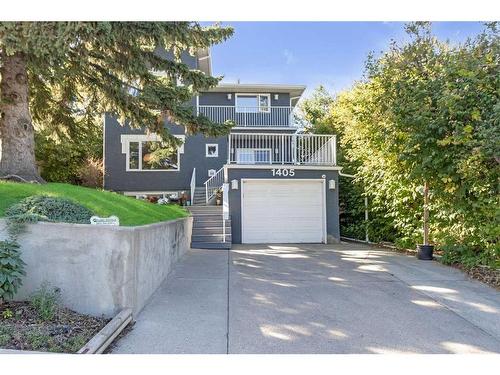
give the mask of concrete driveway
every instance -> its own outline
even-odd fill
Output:
[[[363,245],[343,243],[339,245],[274,245],[234,246],[233,251],[191,250],[139,316],[133,331],[119,342],[113,352],[118,353],[492,353],[500,353],[500,292],[470,279],[460,271],[433,262],[419,261],[412,257]]]

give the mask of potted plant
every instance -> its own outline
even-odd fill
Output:
[[[429,185],[427,179],[424,183],[423,192],[424,199],[423,214],[423,244],[416,245],[418,251],[417,255],[418,259],[425,260],[433,260],[433,252],[434,246],[429,244],[429,210],[428,206],[429,202]]]
[[[218,206],[222,204],[222,190],[220,189],[218,189],[215,195],[216,197],[216,205],[218,205]]]

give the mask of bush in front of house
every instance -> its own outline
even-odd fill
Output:
[[[83,186],[97,188],[102,188],[103,184],[103,163],[102,159],[94,158],[87,158],[79,168],[78,171],[78,176],[80,180],[80,184]]]
[[[74,223],[79,223],[90,224],[90,219],[94,214],[91,210],[73,201],[68,199],[43,195],[35,195],[26,198],[15,204],[6,210],[6,217],[13,217],[30,216],[35,217],[39,220],[44,221]]]

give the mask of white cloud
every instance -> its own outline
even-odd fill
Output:
[[[283,56],[284,54],[286,64],[289,65],[295,63],[297,60],[295,56],[290,50],[286,49],[284,50],[283,51]]]

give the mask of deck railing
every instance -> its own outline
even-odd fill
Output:
[[[294,127],[293,114],[293,107],[287,106],[255,107],[227,106],[220,106],[200,105],[198,108],[198,113],[204,115],[214,122],[219,123],[223,123],[228,120],[234,121],[237,127]]]
[[[233,133],[229,135],[228,164],[279,164],[286,165],[290,164],[295,165],[336,165],[336,135],[290,134],[265,133]]]
[[[224,168],[222,167],[211,177],[204,183],[205,187],[206,204],[207,202],[207,205],[211,198],[215,196],[217,192],[222,186],[224,182],[224,174],[223,170]]]

